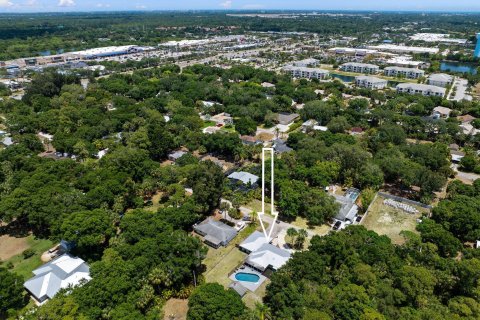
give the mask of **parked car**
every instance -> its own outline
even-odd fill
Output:
[[[333,229],[334,230],[338,230],[341,226],[342,225],[341,221],[338,221],[334,224]]]

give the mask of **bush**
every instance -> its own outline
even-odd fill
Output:
[[[31,249],[27,249],[23,251],[22,254],[25,260],[26,259],[27,259],[31,257],[35,254],[35,251]]]

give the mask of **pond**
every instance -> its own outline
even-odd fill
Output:
[[[440,68],[441,71],[447,71],[460,73],[464,73],[477,74],[477,66],[474,64],[451,62],[450,62],[445,61],[441,63]]]
[[[355,81],[355,77],[353,76],[344,75],[335,73],[331,73],[331,76],[336,79],[338,79],[344,82],[353,82]]]

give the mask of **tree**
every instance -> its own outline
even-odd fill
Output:
[[[234,319],[241,316],[245,311],[245,306],[240,297],[237,293],[230,289],[226,290],[219,283],[207,283],[196,288],[189,299],[187,319],[192,320],[227,320]]]
[[[328,122],[327,126],[330,131],[334,133],[343,133],[348,129],[350,128],[350,125],[345,117],[341,116],[338,116],[333,118]]]
[[[62,238],[68,241],[72,241],[76,244],[76,248],[81,252],[88,253],[108,244],[108,240],[114,235],[114,230],[111,218],[105,210],[100,209],[96,209],[91,211],[82,211],[73,213],[65,218],[61,226],[61,230]]]
[[[241,134],[242,135],[251,135],[255,133],[257,128],[257,123],[249,117],[243,117],[235,121],[235,130]]]
[[[24,294],[23,283],[24,281],[22,277],[5,269],[0,267],[0,317],[4,316],[9,309],[17,309],[21,308],[24,304]]]
[[[223,190],[224,182],[224,176],[220,167],[211,161],[202,161],[190,174],[188,178],[188,185],[192,187],[194,201],[200,206],[202,213],[210,213],[214,208],[218,207]]]
[[[295,240],[298,235],[298,230],[292,227],[288,229],[287,230],[286,234],[288,238],[288,241],[286,238],[287,243],[288,243],[293,247],[296,241]]]
[[[308,232],[304,229],[300,229],[299,231],[298,229],[298,235],[295,241],[295,248],[299,250],[302,250],[304,246],[304,244],[308,236]]]

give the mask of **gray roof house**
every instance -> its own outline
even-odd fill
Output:
[[[239,249],[244,252],[248,254],[257,250],[264,244],[267,243],[267,240],[262,232],[258,231],[255,231],[250,235],[240,244],[239,245]]]
[[[344,196],[334,195],[336,202],[340,204],[340,208],[338,213],[335,217],[336,220],[344,222],[348,221],[353,222],[358,213],[358,207],[351,198],[346,197]]]
[[[288,125],[296,120],[301,115],[294,113],[279,113],[277,117],[277,121],[280,122],[278,123],[284,125]]]
[[[288,146],[285,141],[284,141],[280,139],[277,139],[273,141],[273,149],[274,149],[276,153],[283,153],[292,151],[293,149],[289,147]]]
[[[236,182],[240,182],[244,185],[247,186],[249,185],[254,187],[259,179],[259,177],[250,173],[242,171],[238,172],[234,172],[229,175],[228,178]]]
[[[203,236],[204,236],[204,242],[209,245],[215,248],[219,248],[221,246],[227,246],[230,241],[237,235],[237,230],[219,221],[213,220],[212,218],[208,218],[200,224],[194,226],[194,231]]]
[[[80,285],[85,281],[87,282],[91,280],[89,266],[80,258],[72,256],[68,254],[63,254],[57,258],[41,266],[33,271],[34,277],[27,280],[24,284],[25,289],[31,294],[34,299],[40,303],[43,303],[52,298],[63,288]]]
[[[187,153],[187,152],[180,150],[176,150],[178,151],[173,152],[168,155],[168,158],[169,160],[174,162]]]

